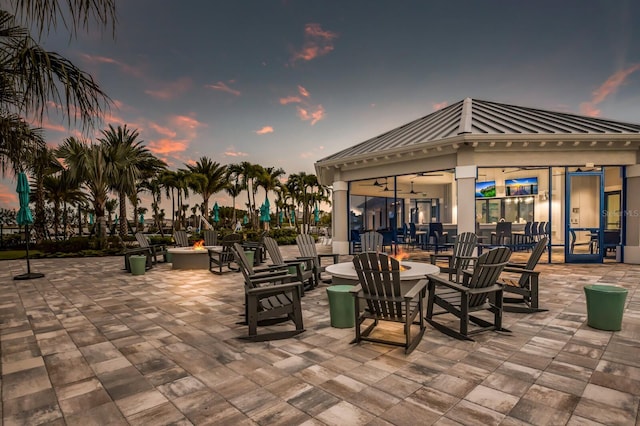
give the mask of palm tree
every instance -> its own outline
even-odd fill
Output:
[[[65,170],[59,172],[64,190],[62,194],[63,209],[62,207],[63,215],[62,223],[64,239],[67,239],[68,217],[69,216],[68,209],[68,204],[74,205],[85,204],[87,199],[86,195],[82,190],[80,184],[72,180],[69,173]]]
[[[269,167],[259,168],[259,173],[256,179],[256,187],[262,187],[265,191],[265,197],[268,197],[268,193],[276,189],[280,183],[280,177],[285,174],[284,170],[281,168]],[[265,225],[268,230],[269,225],[268,223]]]
[[[54,150],[46,147],[29,153],[27,160],[27,168],[34,177],[32,193],[35,199],[34,222],[33,228],[35,233],[36,240],[41,241],[46,238],[47,231],[46,226],[45,203],[45,197],[44,178],[62,170],[62,166],[56,158]]]
[[[160,174],[159,179],[161,183],[165,190],[165,194],[167,197],[171,196],[172,206],[172,214],[171,216],[172,230],[176,229],[175,225],[176,213],[176,206],[175,193],[178,187],[178,177],[176,172],[169,170],[165,170]]]
[[[110,199],[108,199],[105,203],[105,210],[108,216],[107,215],[107,220],[108,228],[111,229],[112,225],[112,218],[118,206],[118,200],[114,198]]]
[[[187,165],[187,170],[194,175],[189,186],[194,192],[201,195],[203,199],[203,205],[202,214],[207,218],[209,213],[209,197],[224,189],[227,183],[226,178],[226,167],[203,156],[193,165]]]
[[[128,129],[126,125],[115,128],[110,124],[108,129],[101,132],[102,136],[98,140],[105,145],[108,154],[109,174],[112,178],[110,187],[119,195],[120,219],[119,233],[122,238],[127,232],[127,222],[126,201],[127,197],[137,193],[137,185],[145,175],[151,175],[166,167],[165,163],[157,158],[146,148],[142,145],[143,141],[138,140],[139,131]]]
[[[44,197],[48,202],[53,204],[53,212],[54,216],[53,225],[54,237],[57,237],[59,233],[60,221],[60,209],[62,201],[64,197],[65,188],[60,175],[48,175],[43,178],[42,186],[44,190]]]
[[[76,182],[83,184],[88,191],[90,200],[93,206],[100,234],[99,238],[103,241],[106,237],[105,204],[108,198],[108,193],[113,179],[108,175],[109,165],[107,162],[108,154],[104,145],[100,144],[86,144],[73,137],[68,137],[56,151],[58,156],[63,158],[71,179]]]
[[[70,0],[65,2],[57,1],[20,0],[13,2],[4,2],[0,14],[0,109],[0,153],[11,149],[11,144],[22,143],[21,139],[10,139],[6,136],[14,129],[24,126],[26,120],[19,114],[24,114],[41,119],[50,103],[60,107],[70,123],[79,119],[84,128],[91,128],[111,101],[90,75],[82,71],[67,59],[55,53],[44,50],[30,33],[30,29],[34,30],[39,38],[52,29],[56,29],[60,18],[74,37],[80,30],[89,31],[89,23],[97,23],[102,29],[112,24],[115,29],[115,0]],[[17,17],[23,18],[24,24],[19,23]]]
[[[164,237],[163,221],[161,220],[159,212],[159,205],[162,199],[162,193],[163,185],[161,177],[163,173],[157,173],[153,178],[145,180],[141,183],[141,187],[146,190],[150,192],[152,196],[152,201],[151,205],[153,213],[154,224],[158,227],[160,234]]]
[[[316,175],[301,172],[297,174],[291,174],[287,182],[287,187],[297,205],[302,208],[303,214],[303,232],[307,232],[311,221],[312,210],[317,202],[328,201],[328,195],[329,191],[327,186],[320,185]]]
[[[242,167],[238,164],[232,164],[227,166],[227,174],[226,179],[228,183],[225,189],[228,195],[232,197],[233,207],[233,223],[235,224],[237,221],[236,203],[236,199],[245,188],[242,184],[242,182],[240,178],[242,173]]]
[[[257,227],[258,219],[255,215],[255,193],[257,190],[256,185],[256,181],[259,171],[262,167],[258,165],[255,165],[249,162],[242,162],[239,166],[242,185],[247,192],[247,205],[250,222]],[[253,200],[251,199],[253,194]]]

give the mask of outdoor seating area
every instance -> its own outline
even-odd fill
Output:
[[[24,260],[4,261],[0,277],[4,290],[0,297],[3,419],[6,424],[64,421],[68,424],[180,422],[230,424],[254,423],[379,424],[469,423],[496,424],[637,424],[640,401],[640,340],[640,266],[630,265],[537,265],[539,304],[548,311],[529,313],[503,312],[500,326],[511,333],[492,330],[472,336],[475,342],[454,339],[427,324],[423,336],[417,326],[409,348],[364,341],[354,345],[355,328],[331,328],[326,282],[299,299],[302,317],[298,316],[295,282],[284,284],[292,304],[281,308],[285,322],[260,317],[270,307],[255,299],[257,303],[245,304],[245,277],[240,273],[213,274],[206,270],[172,270],[170,263],[160,263],[140,276],[122,271],[122,257],[36,260],[31,265],[46,276],[38,280],[14,281],[12,276],[25,272]],[[584,285],[617,285],[629,291],[620,332],[604,331],[588,327]],[[368,337],[404,342],[403,325],[381,321]],[[299,256],[297,245],[279,247],[284,258]],[[440,315],[438,321],[454,329],[460,321],[454,316]],[[410,260],[429,264],[429,256],[416,249]],[[252,341],[271,337],[284,333],[295,336],[266,342]],[[514,253],[509,261],[525,261],[532,253]],[[319,254],[328,254],[330,247],[317,244]],[[493,319],[492,312],[473,313],[485,319]],[[351,262],[352,256],[340,256],[340,262]]]

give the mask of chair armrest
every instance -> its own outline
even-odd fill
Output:
[[[249,295],[266,296],[280,294],[286,291],[291,290],[300,290],[300,282],[292,282],[294,283],[277,284],[277,285],[247,289],[245,294]]]
[[[332,257],[334,263],[338,263],[339,261],[339,254],[330,254],[324,253],[326,254],[318,254],[318,257],[319,259]]]
[[[503,272],[507,272],[524,274],[531,275],[539,275],[539,271],[529,270],[524,268],[512,268],[508,266],[503,269]]]
[[[428,281],[427,279],[424,279],[420,280],[415,284],[405,293],[404,298],[407,299],[412,299],[416,297],[421,291],[427,287]]]
[[[353,288],[349,290],[352,295],[356,295],[363,290],[361,284],[356,284],[358,285],[353,286]]]
[[[445,260],[449,261],[453,258],[453,254],[431,254],[430,257],[431,264],[436,264],[434,263],[438,260]]]
[[[465,286],[444,279],[434,275],[429,275],[427,276],[429,280],[429,281],[434,282],[439,285],[442,285],[461,292],[465,292],[469,290],[469,288]]]

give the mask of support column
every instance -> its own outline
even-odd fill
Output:
[[[621,195],[626,199],[626,210],[620,212],[621,219],[626,220],[625,237],[626,237],[624,249],[624,263],[635,264],[640,264],[640,197],[627,197],[627,194],[636,194],[640,193],[640,165],[626,167],[626,194]]]
[[[349,213],[347,210],[348,203],[347,198],[348,183],[343,181],[335,181],[333,184],[333,192],[332,215],[333,228],[332,251],[337,254],[345,255],[349,255],[348,220]]]
[[[457,166],[455,170],[457,187],[457,201],[456,205],[457,225],[457,230],[458,234],[465,232],[476,232],[475,201],[475,185],[477,173],[477,166],[472,165],[466,166]]]

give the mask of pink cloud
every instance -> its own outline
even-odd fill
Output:
[[[88,63],[93,64],[112,64],[116,66],[124,73],[139,78],[143,77],[143,73],[142,69],[135,67],[129,65],[113,58],[102,56],[86,54],[82,54],[83,59]]]
[[[145,93],[156,99],[167,100],[174,99],[189,90],[193,84],[191,79],[187,77],[184,77],[174,82],[164,84],[162,88],[155,90],[145,90]]]
[[[320,56],[326,55],[334,50],[333,42],[338,36],[336,33],[322,29],[320,24],[314,23],[305,24],[304,41],[302,48],[293,54],[291,61],[294,63],[299,60],[309,61]]]
[[[236,96],[240,96],[241,92],[235,89],[230,88],[228,85],[223,82],[219,81],[218,83],[205,85],[206,88],[209,88],[215,90],[224,92],[229,93]],[[231,84],[235,81],[230,81]]]
[[[325,114],[325,111],[321,104],[313,108],[313,110],[302,108],[301,106],[297,106],[297,112],[300,119],[304,121],[311,121],[311,125],[313,125],[324,118]]]
[[[248,153],[234,150],[233,147],[229,147],[224,153],[225,156],[230,157],[247,157],[248,155]]]
[[[300,103],[302,99],[296,96],[289,96],[285,98],[281,98],[279,101],[281,105],[285,105],[291,103]]]
[[[433,106],[433,110],[436,111],[441,109],[447,106],[448,105],[447,101],[445,101],[438,103],[434,103]]]
[[[174,138],[177,134],[175,131],[169,128],[161,126],[158,124],[150,121],[149,126],[150,128],[159,134],[169,138]]]
[[[609,96],[617,91],[619,87],[624,84],[628,76],[637,71],[640,70],[640,64],[635,64],[625,69],[617,71],[612,75],[599,87],[592,93],[592,97],[590,101],[584,102],[580,105],[580,110],[583,114],[594,117],[598,116],[601,110],[597,109],[597,105],[603,101]]]
[[[165,155],[183,152],[187,149],[189,143],[185,140],[160,139],[158,140],[152,141],[146,146],[152,153],[160,155]]]
[[[254,132],[257,133],[255,134],[262,135],[270,133],[273,133],[274,131],[273,127],[269,126],[265,126],[260,129]]]
[[[303,87],[304,86],[298,85],[298,90],[301,96],[306,97],[306,98],[310,97],[310,96],[309,92]]]

